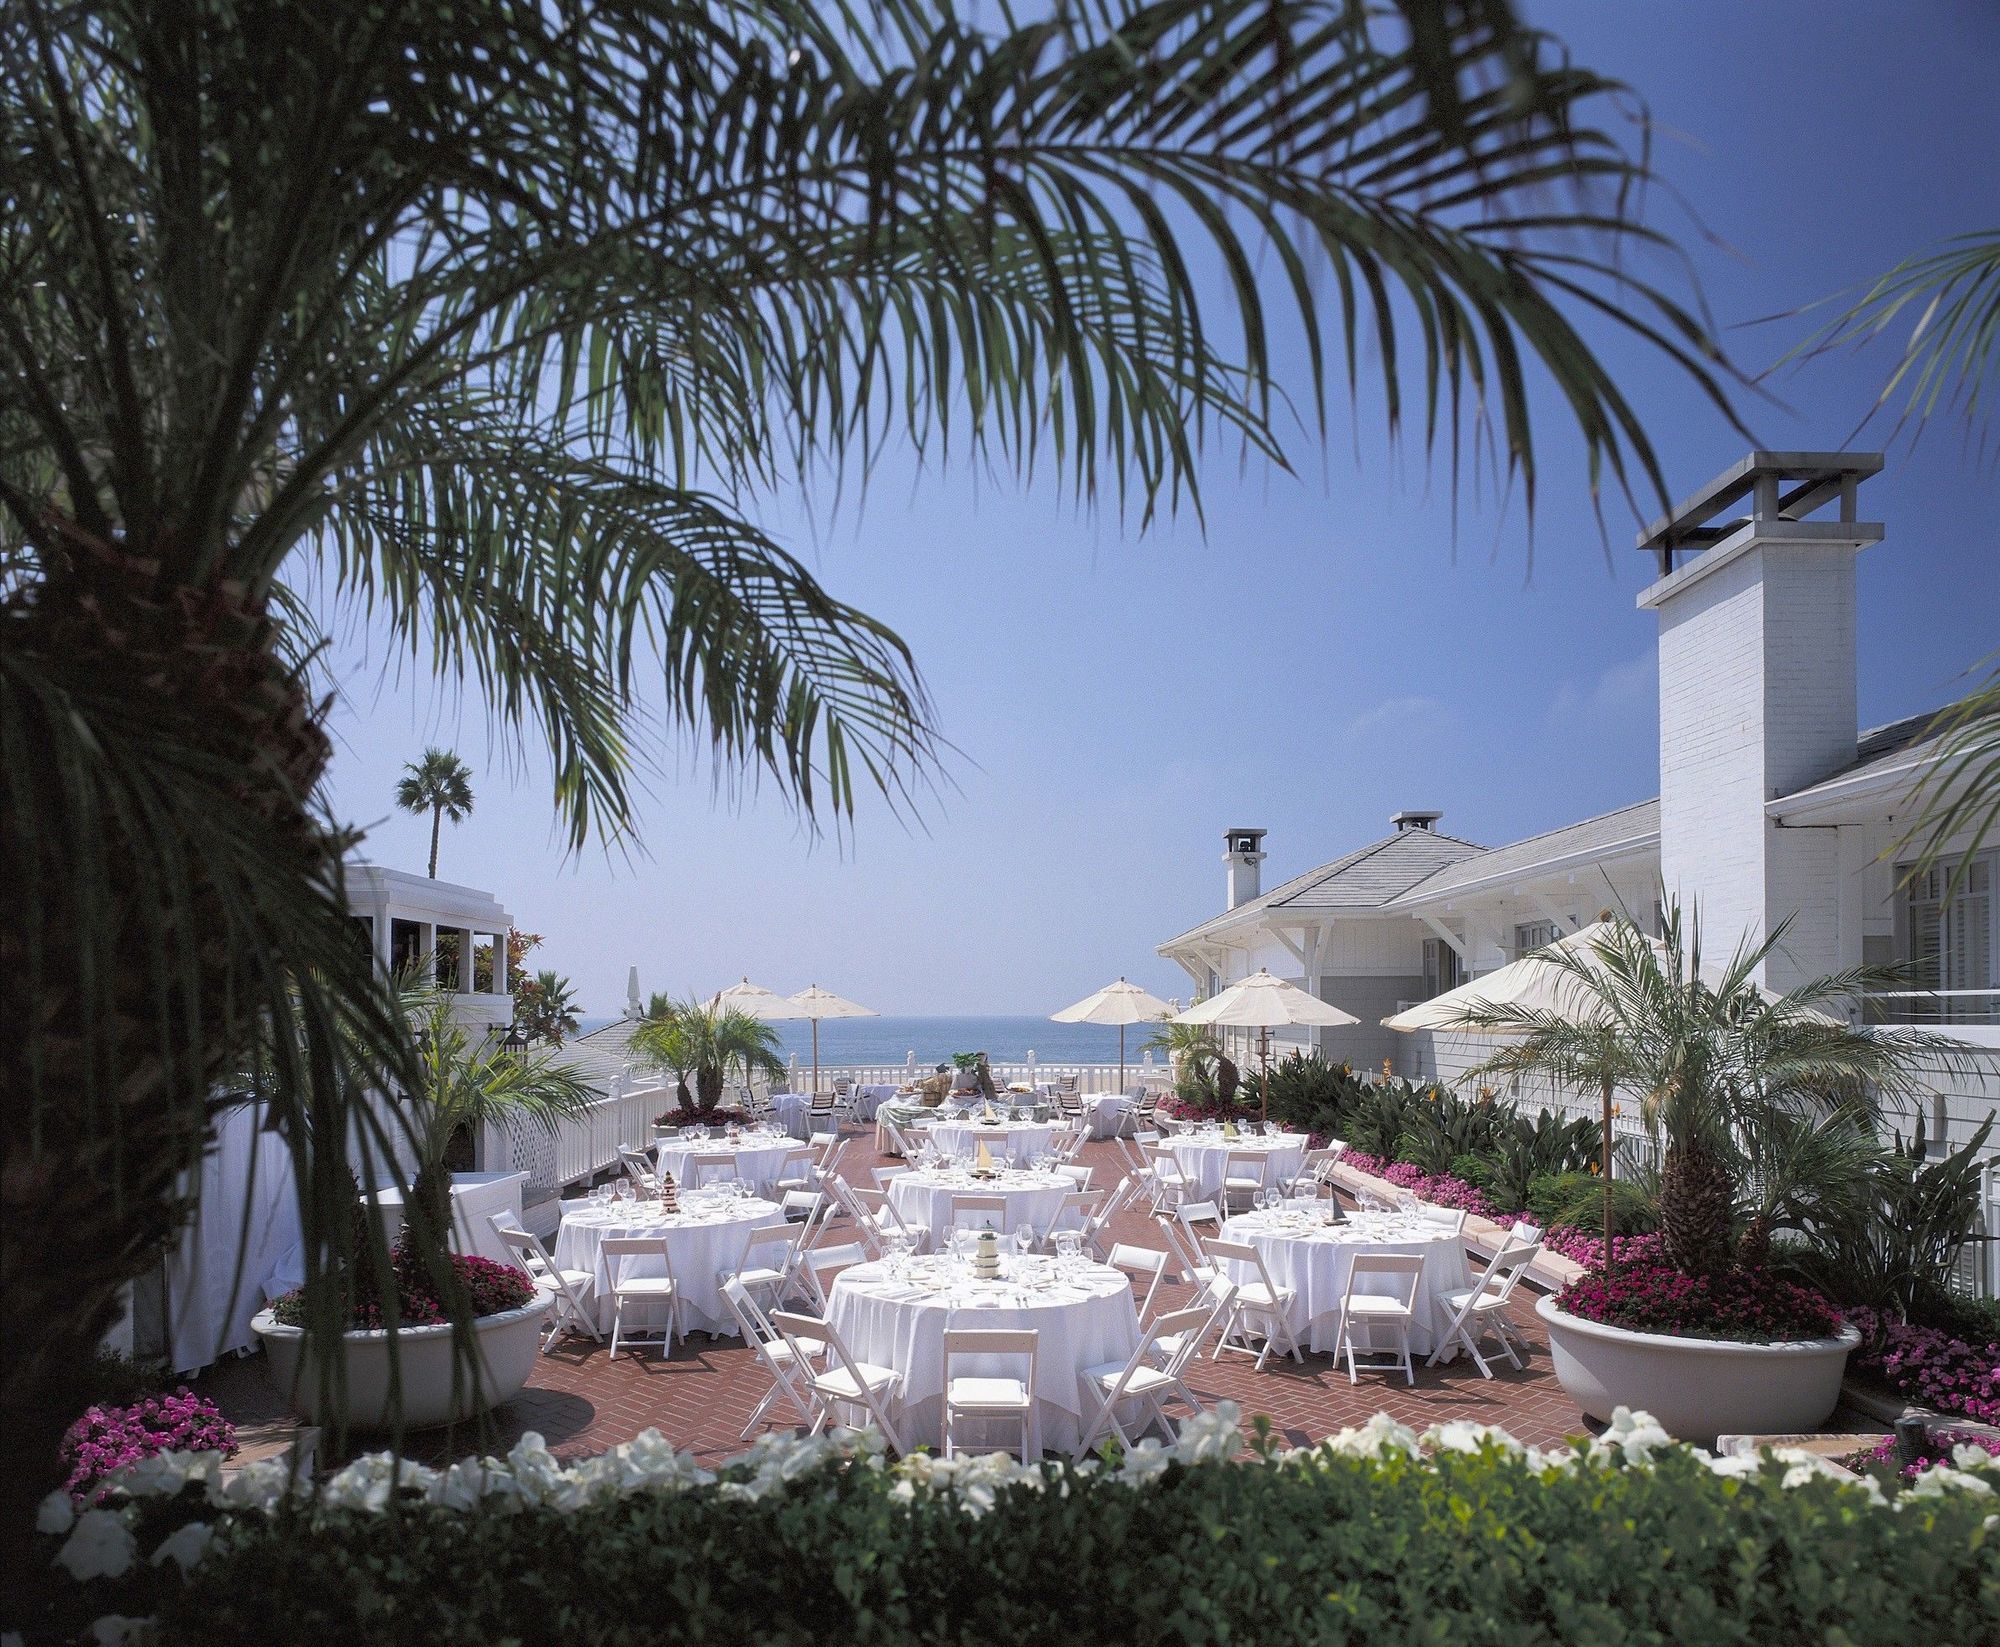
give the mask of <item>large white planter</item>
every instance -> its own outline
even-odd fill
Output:
[[[1553,1369],[1562,1388],[1588,1416],[1607,1422],[1617,1406],[1646,1411],[1677,1439],[1710,1446],[1719,1434],[1794,1434],[1815,1431],[1838,1403],[1846,1359],[1861,1337],[1856,1329],[1845,1326],[1837,1337],[1765,1344],[1636,1332],[1572,1316],[1545,1296],[1537,1301],[1536,1312],[1549,1331]]]
[[[538,1289],[536,1297],[524,1307],[477,1319],[474,1330],[480,1365],[476,1391],[462,1373],[458,1401],[453,1400],[454,1367],[449,1325],[405,1328],[396,1335],[404,1424],[410,1428],[424,1428],[471,1416],[477,1409],[503,1403],[521,1390],[535,1362],[544,1318],[554,1303],[554,1294]],[[388,1332],[356,1330],[341,1335],[346,1378],[346,1416],[348,1424],[367,1431],[391,1427]],[[305,1355],[304,1330],[279,1324],[268,1308],[256,1316],[252,1325],[263,1341],[273,1380],[301,1417],[316,1424],[328,1420],[320,1411],[317,1366]]]

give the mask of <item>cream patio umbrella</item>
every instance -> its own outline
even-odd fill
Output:
[[[717,1013],[734,1011],[767,1021],[799,1020],[807,1015],[792,999],[752,983],[745,977],[739,983],[720,990],[710,1001],[710,1010]]]
[[[1122,977],[1081,1001],[1050,1015],[1053,1021],[1071,1023],[1077,1022],[1117,1026],[1119,1030],[1119,1092],[1123,1094],[1125,1086],[1126,1026],[1136,1023],[1162,1021],[1173,1011],[1169,1003],[1130,983]]]
[[[813,1092],[817,1094],[819,1073],[819,1024],[822,1019],[879,1016],[877,1012],[822,989],[814,984],[790,998],[790,1004],[798,1010],[792,1016],[809,1018],[812,1025],[813,1066]]]
[[[1262,1074],[1260,1116],[1268,1123],[1268,1030],[1287,1025],[1326,1027],[1358,1024],[1360,1019],[1270,973],[1266,967],[1177,1015],[1172,1021],[1184,1024],[1258,1028]]]

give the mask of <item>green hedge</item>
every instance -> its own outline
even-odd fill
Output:
[[[1467,1425],[1416,1437],[1381,1418],[1316,1450],[1226,1463],[1236,1436],[1213,1421],[1172,1450],[1144,1444],[1118,1467],[1027,1471],[1003,1459],[947,1467],[923,1457],[895,1467],[854,1447],[773,1438],[715,1480],[649,1437],[569,1472],[527,1444],[506,1459],[430,1474],[393,1496],[386,1459],[349,1468],[313,1500],[247,1510],[214,1502],[272,1497],[268,1475],[222,1491],[153,1477],[154,1492],[73,1529],[54,1506],[47,1543],[77,1573],[65,1629],[108,1615],[153,1617],[161,1641],[268,1646],[274,1639],[424,1643],[994,1642],[1723,1643],[1967,1644],[2000,1640],[2000,1571],[1992,1529],[2000,1471],[1971,1456],[1887,1500],[1878,1483],[1839,1483],[1800,1459],[1720,1464],[1630,1420],[1581,1455],[1548,1457]]]

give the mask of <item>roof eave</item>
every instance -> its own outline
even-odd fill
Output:
[[[1427,893],[1420,884],[1384,904],[1384,912],[1397,913],[1446,904],[1521,882],[1595,863],[1618,860],[1658,850],[1660,838],[1657,828],[1612,843],[1561,854]]]

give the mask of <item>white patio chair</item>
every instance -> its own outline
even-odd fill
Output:
[[[771,1189],[781,1195],[796,1191],[815,1191],[818,1184],[811,1146],[799,1145],[786,1151],[780,1159],[776,1173],[771,1183]]]
[[[893,1154],[906,1160],[914,1160],[917,1152],[915,1145],[896,1123],[885,1114],[878,1111],[877,1127],[887,1146],[885,1153]]]
[[[906,1164],[873,1168],[872,1173],[876,1188],[886,1191],[895,1178],[913,1169]]]
[[[1400,1366],[1409,1384],[1415,1384],[1410,1349],[1410,1333],[1425,1260],[1417,1255],[1364,1254],[1354,1257],[1338,1320],[1336,1355],[1345,1353],[1351,1384],[1358,1381],[1355,1337],[1358,1327],[1367,1340],[1361,1349],[1370,1355],[1382,1353],[1373,1336],[1377,1328],[1393,1329],[1397,1337],[1397,1360],[1388,1364],[1370,1363],[1371,1370],[1391,1371]],[[1363,1290],[1361,1282],[1386,1279],[1395,1289],[1391,1294]]]
[[[550,1353],[565,1332],[580,1332],[598,1343],[603,1337],[594,1324],[589,1299],[594,1290],[594,1276],[587,1270],[558,1268],[536,1235],[511,1223],[506,1214],[488,1214],[497,1235],[538,1289],[553,1292],[557,1300],[543,1344],[543,1354]]]
[[[1344,1145],[1339,1147],[1330,1146],[1308,1151],[1301,1163],[1299,1170],[1281,1185],[1287,1195],[1293,1198],[1316,1198],[1332,1188],[1331,1170],[1344,1150]]]
[[[1094,1175],[1094,1169],[1086,1164],[1057,1164],[1054,1170],[1059,1175],[1070,1178],[1080,1190],[1091,1188],[1091,1181]]]
[[[1186,1332],[1177,1331],[1160,1335],[1155,1340],[1155,1355],[1162,1365],[1180,1355],[1182,1366],[1201,1355],[1201,1347],[1211,1329],[1219,1329],[1227,1320],[1235,1299],[1236,1284],[1210,1270],[1208,1278],[1182,1309],[1205,1311],[1205,1320]],[[1196,1412],[1207,1410],[1191,1388],[1184,1386],[1183,1396]]]
[[[1455,1343],[1466,1349],[1485,1378],[1491,1379],[1493,1374],[1479,1348],[1479,1341],[1491,1330],[1516,1370],[1524,1365],[1517,1352],[1517,1335],[1504,1311],[1521,1279],[1542,1249],[1537,1243],[1503,1244],[1471,1289],[1445,1296],[1453,1316],[1426,1365],[1436,1367]]]
[[[814,1364],[812,1359],[824,1353],[824,1344],[814,1344],[802,1335],[795,1343],[779,1333],[741,1280],[733,1277],[723,1283],[723,1297],[742,1334],[772,1378],[772,1386],[754,1410],[739,1439],[748,1440],[763,1421],[767,1412],[781,1396],[790,1402],[804,1424],[813,1424],[818,1410],[803,1387],[803,1372]]]
[[[733,1154],[726,1152],[704,1152],[692,1154],[688,1157],[685,1169],[686,1186],[691,1189],[699,1189],[711,1183],[737,1179],[739,1175],[737,1159]]]
[[[650,1193],[657,1193],[657,1176],[651,1159],[645,1151],[627,1146],[620,1146],[617,1150],[620,1169]]]
[[[1145,1157],[1152,1186],[1155,1206],[1164,1210],[1172,1207],[1186,1194],[1192,1192],[1192,1186],[1165,1143],[1142,1144],[1140,1148]]]
[[[1226,1151],[1221,1199],[1225,1207],[1250,1205],[1254,1197],[1269,1186],[1270,1157],[1263,1151],[1232,1150]]]
[[[835,1177],[830,1182],[856,1224],[858,1234],[873,1256],[879,1258],[886,1250],[885,1237],[894,1232],[916,1239],[884,1192],[856,1189],[844,1179]]]
[[[1074,1455],[1079,1460],[1086,1458],[1100,1437],[1109,1429],[1126,1448],[1156,1422],[1168,1441],[1174,1433],[1160,1402],[1171,1395],[1180,1395],[1198,1408],[1182,1377],[1197,1331],[1210,1317],[1209,1309],[1199,1306],[1161,1314],[1144,1333],[1128,1360],[1087,1367],[1079,1373],[1080,1391],[1089,1405]],[[1143,1421],[1129,1431],[1116,1412],[1121,1402],[1143,1402]],[[1155,1354],[1159,1341],[1173,1334],[1182,1348],[1179,1358]]]
[[[1110,1227],[1113,1219],[1125,1210],[1137,1193],[1130,1179],[1121,1179],[1088,1216],[1082,1228],[1084,1246],[1094,1258],[1103,1261],[1110,1238]]]
[[[806,1250],[801,1255],[799,1275],[815,1298],[822,1314],[829,1306],[828,1278],[835,1271],[870,1261],[870,1254],[860,1242],[851,1242]]]
[[[781,1307],[797,1282],[799,1230],[787,1223],[754,1228],[747,1234],[733,1275],[766,1307]]]
[[[991,1229],[997,1233],[1005,1232],[1007,1201],[1004,1196],[970,1193],[955,1193],[950,1196],[947,1234],[962,1229]]]
[[[1253,1269],[1254,1279],[1235,1281],[1236,1292],[1215,1350],[1216,1359],[1229,1349],[1256,1355],[1256,1370],[1263,1371],[1274,1348],[1290,1353],[1296,1361],[1303,1361],[1302,1351],[1288,1316],[1296,1295],[1294,1289],[1273,1283],[1259,1249],[1251,1244],[1211,1238],[1202,1248],[1220,1275],[1225,1275],[1224,1262],[1240,1263]],[[1249,1341],[1253,1335],[1263,1340],[1254,1351]]]
[[[950,1329],[943,1333],[944,1402],[942,1432],[944,1457],[953,1458],[961,1450],[956,1431],[960,1420],[1014,1420],[1020,1425],[1020,1459],[1030,1463],[1043,1455],[1036,1395],[1039,1333],[1031,1329]],[[956,1357],[1019,1356],[1026,1360],[1023,1377],[954,1372]]]
[[[615,1303],[609,1358],[614,1361],[624,1337],[623,1316],[627,1303],[663,1305],[667,1313],[660,1340],[663,1357],[671,1354],[674,1339],[679,1335],[679,1291],[672,1273],[667,1241],[664,1236],[606,1237],[599,1247],[612,1283],[610,1287]],[[642,1257],[657,1257],[665,1273],[657,1276],[628,1274],[633,1264]]]
[[[1118,1242],[1111,1247],[1108,1264],[1133,1278],[1136,1287],[1141,1277],[1150,1277],[1137,1307],[1138,1318],[1143,1326],[1154,1306],[1161,1283],[1171,1264],[1171,1255],[1163,1250]]]
[[[1439,1206],[1428,1203],[1419,1203],[1418,1214],[1424,1223],[1449,1230],[1454,1234],[1462,1234],[1467,1216],[1466,1210]]]
[[[861,1406],[872,1418],[899,1456],[907,1451],[888,1410],[888,1400],[901,1384],[901,1374],[893,1369],[856,1360],[829,1321],[802,1313],[779,1311],[770,1316],[773,1326],[794,1349],[795,1364],[802,1369],[804,1386],[820,1410],[810,1433],[819,1434],[831,1425],[845,1426],[836,1408]],[[825,1345],[829,1364],[825,1369],[814,1368],[804,1346],[815,1343]]]
[[[1544,1233],[1542,1227],[1525,1219],[1517,1219],[1508,1233],[1508,1242],[1516,1244],[1539,1244]]]

